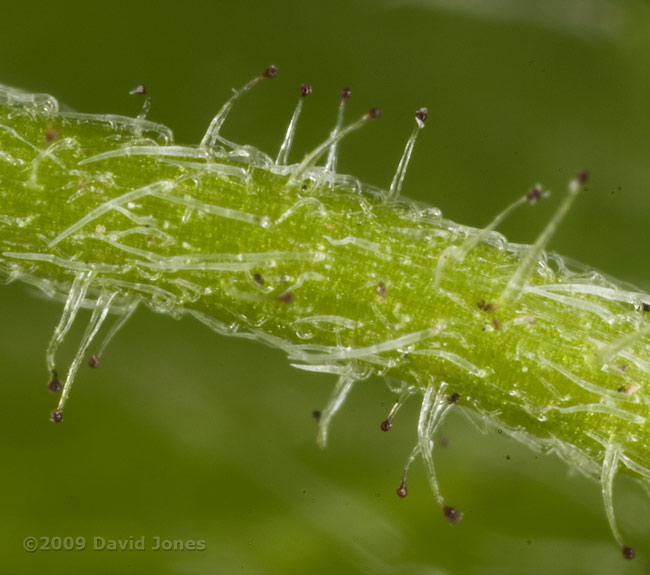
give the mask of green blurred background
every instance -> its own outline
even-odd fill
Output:
[[[451,529],[435,505],[420,464],[413,467],[406,500],[395,497],[402,467],[415,439],[417,400],[403,411],[389,435],[378,431],[393,398],[377,378],[360,384],[335,420],[328,450],[317,450],[312,410],[323,407],[334,378],[294,371],[280,353],[251,342],[222,338],[190,319],[177,321],[140,309],[110,347],[99,370],[80,372],[63,426],[47,421],[56,400],[47,393],[44,349],[63,307],[20,284],[0,288],[0,362],[4,388],[0,484],[0,567],[3,573],[324,574],[573,574],[650,573],[650,502],[640,486],[619,477],[615,503],[623,531],[640,553],[635,562],[624,562],[610,534],[596,482],[574,475],[555,457],[535,453],[492,430],[483,436],[461,413],[452,414],[441,432],[447,446],[436,450],[439,479],[449,501],[465,512],[465,521]],[[349,119],[376,105],[382,108],[382,120],[342,143],[339,168],[375,185],[388,186],[418,106],[429,106],[429,122],[418,143],[405,185],[406,195],[437,205],[449,218],[478,227],[539,180],[555,192],[550,201],[518,213],[501,228],[512,241],[533,242],[576,169],[589,168],[594,179],[553,240],[553,249],[649,290],[648,223],[650,216],[650,5],[644,1],[570,0],[383,0],[158,2],[5,2],[0,13],[0,82],[52,94],[77,111],[137,114],[142,103],[127,95],[136,84],[145,83],[154,100],[150,118],[171,125],[180,143],[198,143],[212,116],[231,91],[273,62],[281,74],[241,100],[223,131],[226,137],[276,153],[303,81],[314,85],[297,132],[295,159],[326,137],[334,122],[340,88],[352,87]],[[26,536],[85,536],[86,551],[23,551]],[[147,551],[93,551],[93,538],[138,539],[146,536]],[[205,541],[205,551],[152,551],[154,537]],[[62,360],[74,354],[83,323],[79,321],[60,352]]]

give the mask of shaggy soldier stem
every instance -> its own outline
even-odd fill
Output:
[[[109,312],[117,315],[118,328],[140,302],[170,316],[192,315],[219,333],[252,338],[283,349],[297,368],[339,375],[337,390],[321,419],[320,444],[327,440],[327,425],[356,381],[381,373],[403,382],[401,398],[419,391],[425,398],[415,453],[424,459],[436,496],[451,524],[461,517],[438,493],[431,455],[433,432],[451,404],[493,422],[523,442],[559,454],[574,468],[602,479],[611,506],[611,480],[619,470],[650,484],[650,364],[646,312],[650,297],[622,287],[590,270],[571,271],[559,257],[510,243],[491,229],[484,232],[445,220],[436,209],[396,197],[397,185],[390,194],[363,186],[356,179],[313,166],[314,153],[299,165],[279,165],[257,149],[235,146],[213,131],[201,147],[175,146],[168,128],[139,119],[59,113],[53,98],[0,90],[0,270],[8,280],[22,279],[67,302],[48,354],[51,391],[58,391],[54,352],[82,306],[95,311],[69,372],[53,421],[60,421],[74,375],[82,360],[93,353],[93,340]],[[316,155],[326,152],[345,130],[340,128]]]

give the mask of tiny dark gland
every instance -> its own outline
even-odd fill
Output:
[[[635,549],[629,546],[625,545],[622,550],[624,558],[627,559],[634,559],[636,555],[636,553]]]
[[[131,91],[130,94],[135,95],[143,95],[147,94],[147,90],[145,86],[143,85],[139,85]]]
[[[426,108],[421,108],[416,111],[415,117],[422,122],[426,122],[428,115],[428,109]]]
[[[264,278],[258,273],[257,273],[253,275],[254,279],[254,280],[257,284],[262,285],[264,284]]]
[[[59,133],[53,128],[49,128],[46,132],[45,138],[47,143],[51,142],[59,137]]]
[[[385,420],[380,423],[380,429],[385,432],[389,431],[392,427],[392,420],[388,419]]]
[[[99,367],[100,363],[100,358],[96,356],[93,356],[89,358],[88,363],[89,367],[94,368],[95,368]]]
[[[489,303],[482,299],[477,304],[479,308],[487,313],[492,313],[497,310],[499,306],[497,304],[493,303]]]
[[[313,418],[318,422],[320,421],[322,416],[322,412],[318,410],[314,410],[312,413]]]
[[[310,85],[306,84],[302,84],[300,90],[300,96],[304,98],[308,96],[312,93],[312,88]]]
[[[381,113],[379,108],[373,108],[369,110],[368,116],[372,119],[377,119],[379,118]]]
[[[447,397],[447,400],[449,404],[453,404],[458,403],[461,397],[459,393],[454,393]]]
[[[53,379],[49,381],[47,386],[49,391],[54,394],[55,394],[60,392],[62,388],[62,384],[60,380],[57,379]]]
[[[288,305],[289,305],[293,303],[293,296],[291,292],[287,292],[278,296],[278,299]]]
[[[542,191],[541,189],[536,187],[537,188],[532,188],[526,195],[527,200],[532,202],[540,200],[542,196]]]
[[[583,170],[584,171],[580,171],[577,175],[577,180],[579,184],[583,186],[588,182],[589,178],[589,174],[587,171]]]
[[[443,507],[443,513],[445,517],[448,521],[450,525],[454,525],[460,522],[462,518],[462,514],[454,507],[448,506]]]
[[[54,411],[50,413],[50,421],[54,423],[59,423],[63,421],[63,416],[61,411],[57,410]]]
[[[344,104],[348,101],[351,96],[351,89],[349,88],[345,88],[341,90],[341,103]]]
[[[396,492],[398,497],[403,498],[407,496],[408,492],[405,484],[402,484],[397,490]]]
[[[644,301],[642,308],[643,311],[645,312],[649,312],[650,310],[650,304],[645,302]]]
[[[267,78],[272,78],[276,77],[278,72],[277,67],[273,66],[269,66],[262,75]]]

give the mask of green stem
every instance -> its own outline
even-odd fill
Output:
[[[208,147],[175,147],[169,129],[143,120],[58,113],[54,99],[0,90],[0,269],[10,280],[20,279],[37,285],[50,295],[64,295],[72,307],[88,306],[125,314],[139,300],[156,311],[177,317],[189,313],[220,333],[256,339],[285,350],[293,364],[304,369],[339,374],[346,394],[352,382],[376,374],[386,374],[421,392],[445,383],[461,406],[505,429],[522,441],[559,454],[575,468],[599,477],[604,462],[618,461],[619,469],[648,483],[650,479],[650,455],[648,330],[644,312],[649,296],[624,290],[591,270],[571,271],[560,258],[506,242],[500,234],[480,231],[444,220],[436,209],[407,200],[385,201],[385,193],[363,187],[357,180],[313,166],[316,156],[330,147],[330,140],[297,166],[279,166],[258,150],[231,145],[219,138]],[[456,247],[464,257],[448,259],[436,277],[440,255]],[[614,343],[629,338],[620,350]]]

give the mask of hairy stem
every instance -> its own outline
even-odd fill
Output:
[[[51,295],[67,298],[67,314],[57,332],[64,331],[80,306],[95,308],[97,320],[88,333],[95,334],[109,310],[127,317],[138,301],[173,317],[190,314],[220,333],[252,338],[283,349],[296,367],[339,375],[347,394],[353,382],[375,374],[387,375],[422,393],[445,386],[454,402],[500,426],[522,441],[559,454],[577,469],[598,477],[607,462],[648,484],[650,480],[650,457],[648,323],[645,316],[650,298],[587,269],[570,269],[560,257],[509,243],[496,232],[473,229],[443,219],[438,210],[361,185],[356,179],[312,166],[311,155],[299,165],[278,165],[257,149],[233,145],[216,134],[206,146],[177,147],[168,128],[139,119],[59,113],[53,98],[0,90],[0,270],[8,280],[19,279],[35,284]],[[342,401],[339,393],[327,414],[328,422]],[[440,256],[463,253],[439,265]],[[421,437],[421,451],[429,446]]]

